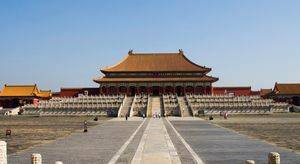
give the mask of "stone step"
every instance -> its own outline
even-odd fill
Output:
[[[192,112],[190,110],[189,106],[188,106],[186,101],[184,97],[180,96],[179,98],[178,96],[178,101],[180,109],[181,115],[181,117],[190,117],[192,116]]]
[[[129,114],[131,106],[133,101],[133,97],[125,97],[124,100],[123,106],[120,107],[122,108],[120,108],[118,113],[118,117],[125,117],[127,113],[128,114]]]
[[[152,114],[161,114],[161,98],[159,97],[153,97],[152,100],[151,104],[152,102]]]

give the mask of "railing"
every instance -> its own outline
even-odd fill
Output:
[[[147,108],[147,117],[152,117],[152,99],[150,95],[148,95],[148,99]]]
[[[124,106],[127,99],[127,95],[125,95],[125,96],[122,103],[119,108],[118,112],[118,116],[119,118],[122,111],[123,106]]]
[[[129,114],[130,117],[134,116],[133,115],[133,111],[136,99],[136,95],[137,96],[136,94],[133,99],[133,102],[132,102]]]

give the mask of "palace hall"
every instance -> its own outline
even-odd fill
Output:
[[[101,71],[104,75],[93,80],[100,85],[100,94],[124,94],[133,96],[137,94],[161,95],[171,93],[169,94],[185,95],[186,93],[201,94],[212,94],[213,91],[212,84],[218,80],[218,78],[207,75],[213,69],[196,64],[187,58],[181,49],[176,53],[136,53],[131,50],[129,51],[127,56],[121,61],[115,65],[101,69]]]

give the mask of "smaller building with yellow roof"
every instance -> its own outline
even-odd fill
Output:
[[[4,107],[5,108],[13,108],[19,106],[21,106],[28,103],[33,103],[33,100],[37,98],[38,99],[50,99],[52,96],[51,90],[45,91],[39,90],[36,84],[32,85],[9,85],[5,84],[1,92],[0,93],[0,106]]]

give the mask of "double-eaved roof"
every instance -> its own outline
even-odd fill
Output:
[[[2,90],[0,94],[0,97],[20,97],[34,97],[47,98],[51,97],[51,91],[43,91],[39,90],[36,84],[34,85],[9,85],[5,84],[3,89]]]
[[[117,64],[113,66],[107,67],[100,70],[106,75],[93,80],[98,83],[107,82],[178,82],[188,81],[193,82],[214,82],[218,80],[217,78],[205,75],[212,70],[211,69],[194,63],[187,58],[181,49],[178,53],[134,53],[130,50],[128,54],[122,61]],[[193,74],[189,76],[179,74],[182,73],[191,73]],[[172,73],[166,76],[161,74],[155,74],[158,73]],[[108,75],[113,74],[118,74],[121,76],[110,76]],[[199,73],[201,74],[195,75],[193,73]],[[149,73],[145,74],[142,73]]]
[[[209,76],[205,76],[201,77],[144,77],[138,78],[134,77],[124,78],[118,78],[102,77],[98,79],[93,80],[96,82],[101,82],[173,82],[171,81],[182,82],[186,81],[193,82],[200,82],[198,81],[205,82],[214,82],[218,80],[219,79]]]
[[[185,57],[182,51],[180,51],[177,53],[133,53],[131,50],[126,57],[119,63],[113,66],[105,68],[101,70],[103,73],[110,72],[206,72],[206,73],[210,71],[211,69],[196,64],[191,61]]]

